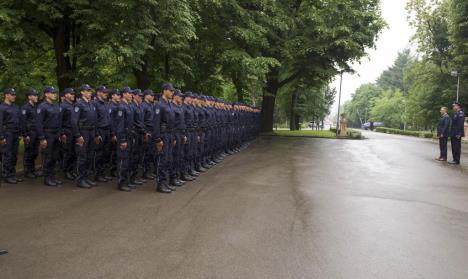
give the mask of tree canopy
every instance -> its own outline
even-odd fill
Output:
[[[150,87],[156,88],[164,81],[173,82],[177,87],[232,100],[247,102],[263,108],[263,130],[272,130],[274,112],[303,119],[310,117],[318,120],[324,117],[333,101],[334,93],[327,85],[336,74],[343,70],[350,70],[350,65],[366,54],[366,50],[373,47],[377,36],[384,26],[380,13],[378,0],[289,1],[257,0],[250,1],[238,0],[104,0],[24,1],[4,0],[0,12],[0,82],[2,87],[16,87],[20,92],[29,87],[40,88],[45,85],[56,85],[62,90],[67,87],[75,87],[82,83],[116,86],[128,85],[144,89]],[[286,102],[276,102],[276,97],[281,95]]]

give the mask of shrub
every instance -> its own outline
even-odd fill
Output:
[[[376,132],[378,132],[390,134],[396,134],[409,136],[425,138],[435,138],[435,134],[431,132],[425,131],[418,131],[404,130],[391,128],[381,127],[377,127],[376,130]]]

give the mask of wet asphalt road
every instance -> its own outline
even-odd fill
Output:
[[[265,137],[240,153],[230,157],[194,182],[170,195],[155,194],[151,184],[129,194],[116,191],[111,183],[89,190],[77,189],[70,184],[58,189],[49,188],[30,182],[15,186],[3,185],[0,189],[0,246],[7,246],[11,253],[0,257],[0,278],[468,278],[468,165],[452,166],[434,161],[438,146],[432,141],[398,136],[367,133],[369,139],[363,141]]]

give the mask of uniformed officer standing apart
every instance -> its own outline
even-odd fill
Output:
[[[95,177],[98,182],[106,182],[112,180],[112,178],[105,174],[106,167],[110,166],[111,142],[111,117],[110,119],[111,110],[109,102],[107,101],[108,93],[108,89],[104,86],[98,86],[96,89],[96,99],[92,102],[96,108],[97,120],[97,125],[96,129],[99,141],[96,141],[94,167],[95,165]]]
[[[454,112],[452,119],[451,134],[451,141],[452,149],[453,161],[449,162],[451,164],[460,164],[461,148],[461,138],[465,136],[464,131],[464,124],[465,116],[460,103],[455,103],[451,106]]]
[[[450,128],[450,117],[447,112],[448,112],[448,108],[446,107],[441,107],[440,112],[441,116],[438,123],[437,130],[437,136],[439,140],[440,154],[438,158],[436,158],[436,160],[441,161],[447,161],[447,144]]]
[[[31,89],[26,92],[27,99],[27,103],[22,107],[23,121],[24,145],[24,154],[23,161],[24,173],[25,177],[33,179],[38,176],[35,170],[35,162],[38,156],[39,148],[39,141],[37,136],[36,125],[36,114],[38,98],[38,93],[35,89]]]
[[[67,139],[65,134],[62,131],[62,114],[60,106],[54,102],[57,98],[57,93],[54,87],[46,86],[43,92],[46,99],[37,107],[36,122],[37,134],[40,142],[40,146],[43,151],[43,167],[44,185],[58,187],[62,182],[55,178],[55,165],[59,156],[60,142],[65,142],[71,139]]]
[[[5,182],[11,184],[15,184],[22,181],[22,179],[16,177],[16,170],[17,156],[19,144],[19,138],[22,132],[22,115],[19,107],[14,104],[16,97],[16,91],[12,88],[7,88],[4,93],[4,102],[0,106],[0,140],[2,159],[2,176]]]
[[[77,186],[83,188],[91,188],[97,184],[89,178],[90,172],[92,165],[91,159],[94,152],[94,141],[99,142],[100,138],[96,133],[96,111],[94,106],[91,101],[92,89],[88,84],[85,84],[80,87],[81,97],[77,102],[74,110],[73,131],[75,139],[75,148],[77,156]]]

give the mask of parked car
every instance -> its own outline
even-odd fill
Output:
[[[361,125],[361,127],[362,129],[367,130],[372,130],[376,128],[377,127],[384,127],[384,123],[382,122],[367,122]]]

